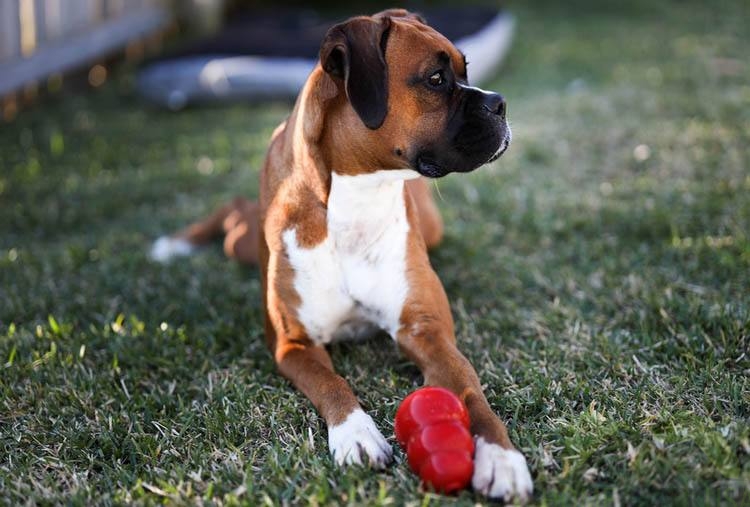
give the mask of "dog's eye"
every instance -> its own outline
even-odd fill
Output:
[[[441,86],[444,82],[444,76],[442,71],[437,71],[431,75],[428,79],[428,84],[429,82],[430,86],[437,87]]]

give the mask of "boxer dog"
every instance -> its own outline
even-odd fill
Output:
[[[267,343],[281,373],[312,402],[327,424],[330,452],[338,465],[362,464],[381,469],[392,460],[392,449],[370,416],[365,413],[348,383],[335,370],[325,345],[335,340],[365,336],[384,329],[397,343],[401,351],[419,367],[427,385],[446,387],[456,393],[467,405],[476,446],[473,488],[488,497],[524,501],[532,494],[532,481],[524,456],[513,447],[503,423],[491,410],[474,369],[456,346],[454,325],[445,291],[430,264],[427,251],[442,239],[442,222],[425,179],[442,177],[451,172],[468,172],[498,158],[507,149],[511,136],[503,97],[468,85],[465,57],[445,37],[405,10],[391,9],[369,17],[356,17],[330,28],[320,48],[320,60],[301,91],[290,117],[274,131],[261,176],[259,202],[237,199],[208,218],[154,244],[151,255],[160,261],[187,252],[223,233],[225,252],[241,262],[259,264],[264,298]]]

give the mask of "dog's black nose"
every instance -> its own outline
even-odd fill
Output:
[[[485,109],[491,113],[496,114],[504,118],[505,118],[506,114],[506,103],[504,99],[500,94],[494,93],[484,93],[484,101],[483,105]]]

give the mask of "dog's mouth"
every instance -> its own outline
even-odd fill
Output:
[[[496,161],[508,150],[510,143],[510,133],[508,132],[503,139],[496,151],[490,155],[489,159],[471,162],[467,165],[467,160],[459,158],[450,158],[442,162],[437,161],[442,158],[431,151],[424,151],[418,154],[412,165],[415,170],[422,175],[431,178],[439,178],[444,176],[451,172],[460,172],[464,173],[473,171],[483,165]]]
[[[481,166],[498,158],[503,153],[496,153],[490,161],[477,163],[466,166],[462,166],[458,164],[441,164],[426,156],[422,156],[418,157],[415,164],[417,172],[424,176],[431,178],[440,178],[452,172],[466,173],[473,171]],[[445,168],[450,167],[450,169]]]
[[[416,168],[419,173],[424,176],[432,178],[438,178],[443,176],[448,173],[442,169],[436,162],[427,157],[419,156],[416,161]]]
[[[509,147],[510,143],[510,135],[508,134],[503,140],[499,148],[490,158],[486,163],[491,163],[497,160],[506,152]]]

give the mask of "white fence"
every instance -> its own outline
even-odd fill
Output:
[[[43,79],[54,73],[61,73],[87,64],[122,48],[130,41],[146,35],[166,25],[171,18],[165,0],[0,0],[0,96],[20,89],[26,85]]]

